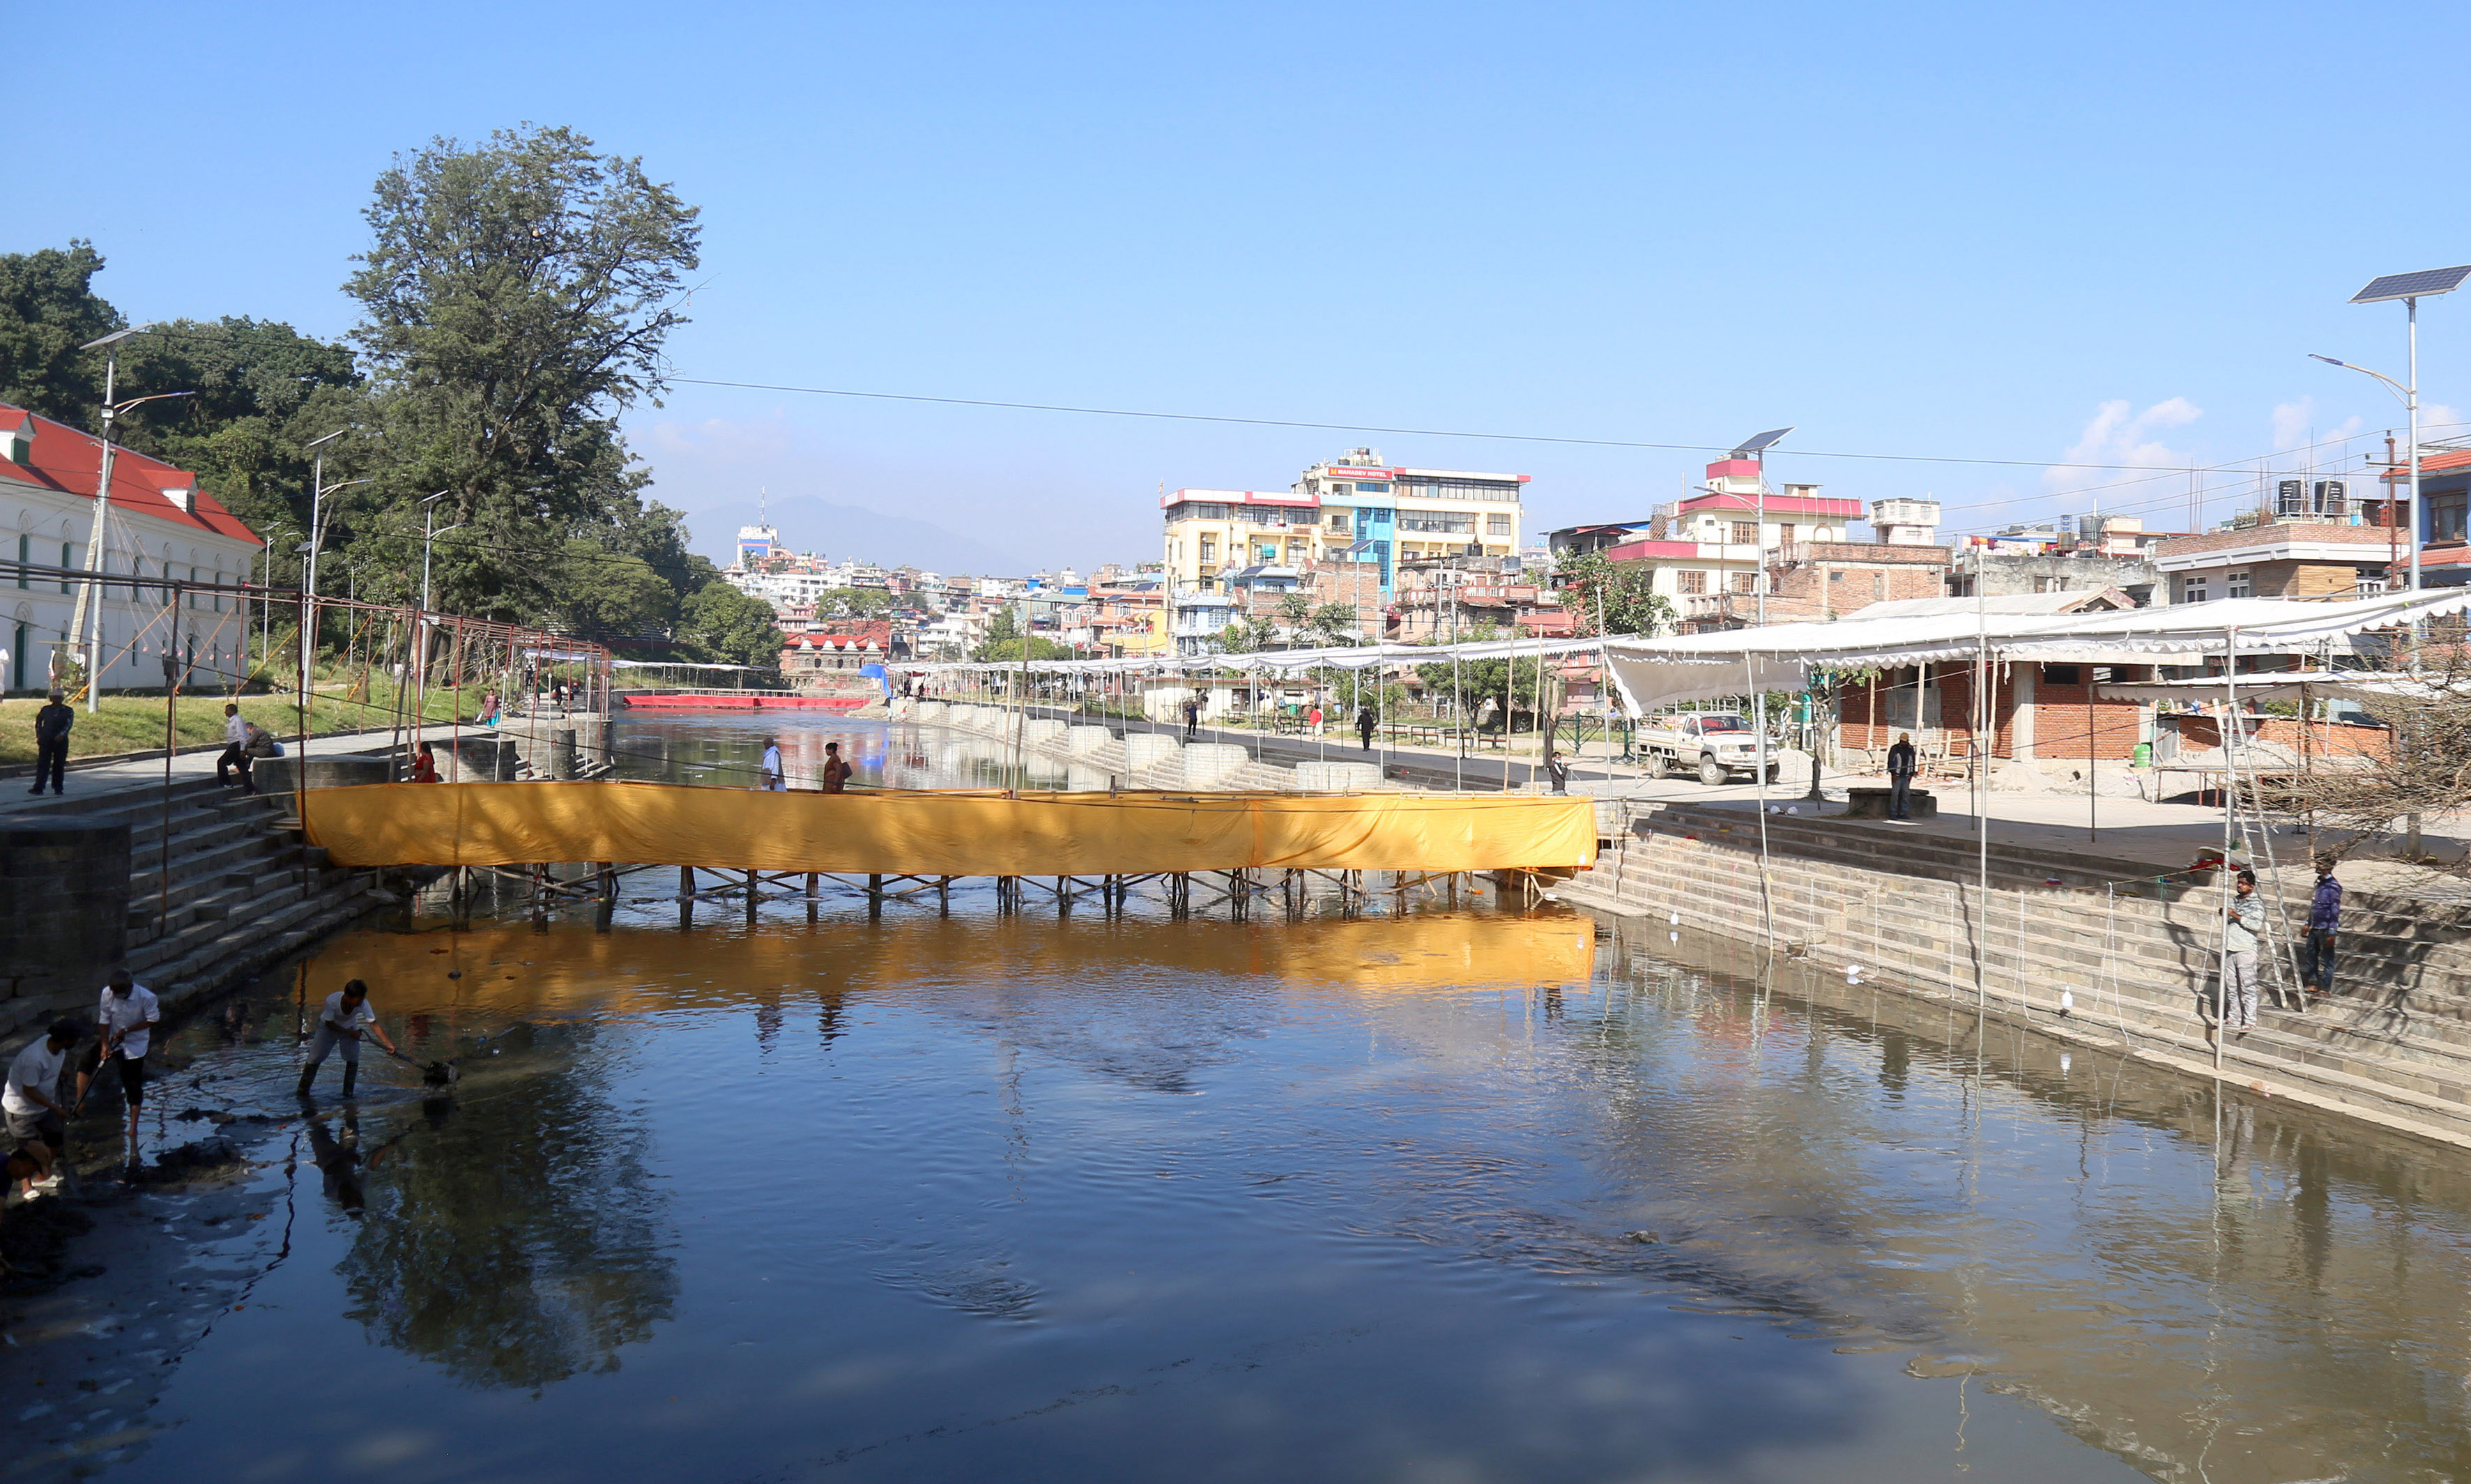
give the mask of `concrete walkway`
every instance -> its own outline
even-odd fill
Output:
[[[80,765],[73,761],[64,773],[62,794],[33,795],[22,780],[0,781],[0,818],[12,814],[71,813],[82,807],[125,808],[163,789],[166,777],[165,760],[159,754],[154,757]],[[310,757],[327,757],[365,753],[387,744],[391,734],[386,728],[375,731],[311,737],[306,750]],[[170,761],[170,779],[176,784],[213,777],[221,747],[176,753]],[[281,739],[288,754],[298,755],[301,745],[295,738]],[[435,741],[447,734],[434,727],[427,735]]]

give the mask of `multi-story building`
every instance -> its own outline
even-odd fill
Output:
[[[235,684],[247,671],[247,634],[253,616],[236,594],[174,593],[169,581],[237,584],[248,581],[261,545],[255,533],[199,486],[193,475],[121,448],[114,457],[101,580],[91,590],[100,605],[104,686],[161,686],[164,657],[177,660],[192,685]],[[17,562],[83,570],[93,530],[102,445],[87,433],[14,407],[0,404],[0,516],[14,510]],[[82,636],[72,634],[82,580],[35,577],[22,571],[0,581],[12,613],[5,627],[7,690],[38,690],[49,684],[54,666],[82,658]]]
[[[2224,598],[2265,597],[2306,598],[2353,596],[2386,591],[2397,553],[2399,531],[2370,526],[2298,520],[2268,522],[2250,527],[2178,537],[2159,545],[2150,561],[2169,582],[2168,599],[2157,593],[2154,601],[2192,604]]]
[[[1165,522],[1164,566],[1172,592],[1216,593],[1230,573],[1265,565],[1300,568],[1320,561],[1371,565],[1385,598],[1393,589],[1399,561],[1441,555],[1512,555],[1519,550],[1524,487],[1530,476],[1386,465],[1371,448],[1356,448],[1344,457],[1306,467],[1286,492],[1188,488],[1161,496]]]
[[[1701,491],[1658,511],[1645,537],[1602,549],[1610,560],[1646,564],[1652,571],[1651,590],[1664,596],[1681,617],[1731,618],[1728,596],[1754,600],[1769,562],[1800,548],[1847,546],[1847,528],[1863,517],[1860,502],[1820,496],[1818,484],[1787,483],[1780,491],[1762,494],[1758,463],[1749,459],[1727,459],[1706,465],[1707,483]],[[1896,506],[1887,530],[1897,534],[1918,527],[1926,512],[1934,525],[1937,512],[1901,508],[1929,502],[1880,502]]]

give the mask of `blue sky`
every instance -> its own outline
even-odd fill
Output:
[[[339,335],[352,317],[341,291],[372,179],[396,151],[526,121],[572,125],[671,182],[705,214],[695,321],[671,343],[679,376],[1019,401],[1687,444],[1798,425],[1770,472],[1855,498],[1937,494],[1961,530],[2089,504],[2186,526],[2188,478],[2048,469],[2047,462],[2244,465],[2204,476],[2209,521],[2254,498],[2258,470],[2298,472],[2308,440],[2395,425],[2400,409],[2373,383],[2304,359],[2314,349],[2402,374],[2402,310],[2342,302],[2373,274],[2471,261],[2471,229],[2441,162],[2459,151],[2460,103],[2412,59],[2463,55],[2471,15],[2462,6],[959,6],[500,4],[403,7],[124,5],[104,34],[73,6],[19,7],[0,251],[92,237],[110,261],[100,287],[136,318],[251,313]],[[923,560],[921,522],[1033,566],[1156,556],[1158,485],[1283,487],[1302,464],[1367,441],[1396,462],[1532,473],[1532,528],[1638,515],[1680,492],[1705,454],[1127,420],[684,387],[629,421],[661,500],[697,513],[698,547],[717,552],[756,489],[860,512],[785,532],[834,555]],[[2422,384],[2436,420],[2471,421],[2471,292],[2424,305]],[[2004,459],[2012,465],[1818,458],[1824,452]],[[2317,455],[2356,466],[2369,437]]]

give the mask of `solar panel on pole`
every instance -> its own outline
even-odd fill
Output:
[[[2455,267],[2387,275],[2374,280],[2351,298],[2350,303],[2365,303],[2439,294],[2455,291],[2471,273],[2471,264]]]

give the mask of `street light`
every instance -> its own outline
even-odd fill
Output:
[[[2354,304],[2403,300],[2407,305],[2408,355],[2406,382],[2397,384],[2388,377],[2320,356],[2316,358],[2372,375],[2402,391],[2409,414],[2409,507],[2411,523],[2410,588],[2416,592],[2421,586],[2421,553],[2424,519],[2420,500],[2421,459],[2417,393],[2417,346],[2416,318],[2418,298],[2454,292],[2471,273],[2471,264],[2448,268],[2387,275],[2375,279],[2348,300]]]
[[[86,554],[86,571],[97,572],[101,561],[116,445],[112,426],[119,412],[149,401],[194,395],[193,391],[158,393],[115,404],[117,346],[123,342],[154,326],[150,323],[121,329],[79,346],[81,352],[103,348],[107,362],[101,414],[101,450],[95,507]],[[70,624],[70,636],[86,638],[86,705],[90,714],[99,710],[101,633],[99,588],[91,577],[80,589]]]
[[[1753,458],[1756,465],[1753,540],[1755,627],[1765,628],[1765,506],[1764,454],[1795,429],[1789,426],[1757,434],[1732,449],[1729,459]],[[1764,690],[1754,688],[1753,695],[1756,751],[1754,755],[1758,794],[1764,799],[1768,770],[1768,747],[1765,727]],[[1813,750],[1814,789],[1817,793],[1818,755]]]
[[[425,615],[431,608],[431,545],[435,535],[460,529],[469,522],[460,521],[444,528],[435,528],[433,502],[451,491],[440,490],[428,497],[424,497],[420,503],[424,508],[424,540],[420,608]]]
[[[264,552],[265,571],[262,586],[271,590],[272,578],[272,559],[275,537],[282,533],[302,533],[283,523],[276,523],[264,537]],[[260,600],[261,619],[261,663],[271,663],[271,603],[263,595]]]

